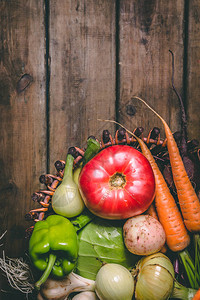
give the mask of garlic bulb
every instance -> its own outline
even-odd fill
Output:
[[[61,280],[60,280],[49,278],[47,280],[41,287],[37,300],[41,300],[46,299],[51,300],[66,300],[70,294],[74,292],[89,291],[94,291],[95,285],[95,281],[84,278],[72,272]]]
[[[72,298],[72,300],[98,300],[99,298],[97,297],[95,292],[90,291],[87,291],[79,293]]]

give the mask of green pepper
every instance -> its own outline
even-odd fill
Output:
[[[34,229],[29,242],[29,253],[32,261],[35,267],[39,270],[44,272],[41,278],[36,282],[35,286],[39,289],[42,283],[44,283],[50,274],[58,278],[63,277],[68,274],[74,269],[75,265],[78,255],[78,243],[76,230],[71,222],[66,218],[62,216],[56,215],[50,215],[45,220],[39,221],[35,224]]]

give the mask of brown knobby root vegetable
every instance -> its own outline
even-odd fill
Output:
[[[159,221],[153,217],[149,215],[141,215],[130,218],[126,221],[123,227],[123,235],[125,244],[128,250],[134,254],[139,255],[149,255],[160,251],[164,244],[165,244],[166,238],[165,232],[163,227]]]
[[[37,300],[47,299],[50,300],[67,300],[69,295],[74,292],[89,291],[94,291],[95,287],[95,281],[84,278],[72,272],[69,275],[61,280],[60,279],[58,280],[49,278],[41,287]]]

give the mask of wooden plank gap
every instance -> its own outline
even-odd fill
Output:
[[[116,21],[116,38],[115,42],[116,50],[116,102],[115,106],[116,112],[116,121],[120,122],[119,121],[120,109],[120,0],[116,0]],[[116,130],[118,127],[119,126],[116,126]]]
[[[183,102],[185,109],[186,115],[187,117],[188,105],[187,107],[188,100],[187,102],[188,90],[187,92],[188,86],[188,45],[189,23],[189,11],[190,7],[189,2],[188,0],[185,0],[184,7],[184,26],[183,31],[184,29],[184,44],[183,63]]]
[[[185,100],[187,102],[186,107],[187,119],[188,139],[195,139],[200,140],[200,120],[198,112],[199,110],[199,101],[200,87],[199,83],[200,71],[199,65],[200,67],[200,37],[199,33],[200,29],[200,0],[193,0],[189,1],[185,0],[185,10],[188,14],[187,21],[188,25],[186,35],[187,33],[187,77],[185,77],[187,88],[185,92],[187,93]]]
[[[50,135],[50,125],[49,110],[50,110],[49,106],[50,100],[49,102],[50,94],[50,64],[49,45],[49,17],[50,11],[49,4],[49,0],[45,0],[45,15],[44,13],[45,19],[45,29],[46,49],[46,58],[45,56],[46,62],[45,60],[46,66],[46,143],[47,141],[46,148],[46,165],[47,173],[49,173],[50,168],[49,164],[50,160],[50,151],[49,147]]]

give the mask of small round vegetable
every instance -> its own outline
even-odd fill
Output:
[[[165,243],[166,237],[164,230],[160,222],[151,216],[147,215],[140,215],[131,218],[126,221],[123,227],[123,235],[125,244],[128,250],[133,253],[137,255],[149,255],[158,252],[162,248]]]
[[[96,285],[95,289],[96,293],[100,300],[131,300],[133,296],[134,290],[134,280],[130,272],[124,267],[118,264],[111,263],[107,263],[109,264],[106,264],[102,267],[101,268],[97,274],[96,281]]]

